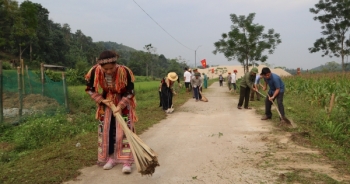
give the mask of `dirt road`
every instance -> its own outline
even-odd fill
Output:
[[[272,126],[272,121],[262,121],[254,110],[237,110],[237,98],[229,94],[226,87],[219,87],[218,83],[214,83],[204,93],[210,102],[197,102],[190,100],[180,107],[175,107],[175,111],[164,120],[152,127],[140,136],[150,147],[158,153],[160,166],[156,170],[153,176],[143,176],[135,171],[134,165],[132,174],[126,175],[121,173],[122,166],[118,165],[108,171],[96,166],[81,169],[82,174],[73,181],[66,182],[72,184],[90,183],[95,184],[129,183],[142,184],[203,183],[275,183],[284,179],[284,173],[298,169],[310,169],[314,172],[325,174],[340,181],[348,177],[339,175],[337,171],[333,169],[317,151],[295,145],[291,140],[292,135]]]

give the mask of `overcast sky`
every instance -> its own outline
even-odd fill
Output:
[[[213,43],[221,39],[221,34],[229,32],[232,24],[229,14],[243,15],[247,16],[250,13],[256,13],[254,23],[265,26],[265,32],[271,28],[281,35],[282,42],[272,55],[268,55],[267,63],[277,66],[284,66],[288,68],[297,68],[310,69],[330,61],[340,62],[340,58],[321,57],[322,52],[310,54],[308,48],[313,46],[314,41],[321,37],[321,24],[313,19],[314,15],[308,11],[319,1],[317,0],[197,0],[136,0],[137,5],[133,0],[32,0],[32,2],[38,3],[50,11],[49,18],[57,23],[68,23],[74,33],[78,28],[86,35],[92,37],[93,41],[110,41],[124,44],[142,51],[144,46],[151,43],[157,50],[157,54],[163,54],[168,58],[172,59],[180,56],[186,60],[188,65],[195,65],[195,48],[197,66],[204,57],[209,65],[238,65],[238,61],[229,61],[219,52],[216,56],[211,52],[215,49]],[[176,39],[176,41],[154,22],[137,4],[143,8],[155,21]]]

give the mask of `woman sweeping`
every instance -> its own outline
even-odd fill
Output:
[[[171,73],[168,73],[167,77],[164,78],[161,83],[161,98],[163,110],[167,113],[172,113],[174,109],[172,107],[172,98],[174,94],[176,94],[173,88],[175,81],[179,81],[178,75],[174,72],[169,72]]]
[[[134,77],[132,72],[129,68],[117,64],[117,60],[119,56],[115,51],[105,51],[100,54],[96,65],[92,67],[85,77],[87,81],[87,86],[86,91],[97,104],[96,118],[99,122],[98,131],[98,165],[103,166],[104,170],[109,170],[118,163],[123,164],[122,173],[131,173],[131,165],[133,161],[131,150],[123,131],[121,127],[114,117],[114,114],[120,113],[127,123],[131,131],[135,132],[134,123],[138,120],[135,111],[136,103],[134,95]],[[99,88],[102,88],[102,93],[99,93]]]

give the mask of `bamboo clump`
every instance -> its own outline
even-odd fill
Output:
[[[119,113],[114,114],[118,123],[119,122],[125,134],[130,146],[132,154],[134,158],[135,164],[139,173],[141,173],[141,175],[152,175],[155,171],[155,167],[160,166],[158,162],[157,155],[152,149],[148,146],[133,132],[129,129],[126,123],[122,117]]]

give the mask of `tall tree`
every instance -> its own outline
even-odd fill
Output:
[[[29,47],[31,48],[32,44],[37,38],[36,32],[37,30],[38,25],[37,8],[35,4],[29,1],[25,1],[20,5],[19,10],[19,16],[16,17],[16,20],[14,26],[14,37],[17,41],[17,43],[19,46],[19,58],[21,59],[23,53],[25,49]]]
[[[148,55],[146,62],[146,75],[148,78],[148,72],[150,67],[151,75],[153,78],[153,56],[156,52],[156,48],[151,45],[153,44],[147,44],[149,45],[145,45],[144,48],[147,51]]]
[[[264,62],[268,59],[267,55],[264,55],[264,51],[267,50],[269,54],[273,54],[274,51],[277,45],[281,43],[280,34],[274,32],[274,29],[269,29],[267,33],[263,33],[264,29],[264,26],[257,24],[253,23],[255,13],[250,13],[247,17],[243,15],[239,16],[235,14],[230,14],[230,18],[233,24],[230,32],[221,34],[223,38],[213,44],[217,48],[212,52],[215,54],[219,53],[223,53],[226,58],[230,61],[236,59],[244,66],[245,71],[248,71],[248,66],[250,62],[259,61]]]
[[[0,47],[2,51],[9,51],[11,47],[14,43],[10,38],[12,30],[12,26],[14,25],[15,20],[18,15],[18,5],[17,1],[9,0],[0,0],[0,29]]]
[[[345,71],[344,57],[350,53],[350,48],[349,50],[350,42],[349,37],[346,36],[350,26],[350,2],[347,0],[320,0],[319,3],[315,4],[315,8],[310,8],[310,12],[317,15],[314,18],[315,21],[319,21],[323,25],[321,26],[323,37],[316,40],[313,47],[309,48],[310,53],[313,53],[321,51],[323,52],[322,57],[327,55],[331,57],[341,57],[342,63],[342,69],[344,73]]]

